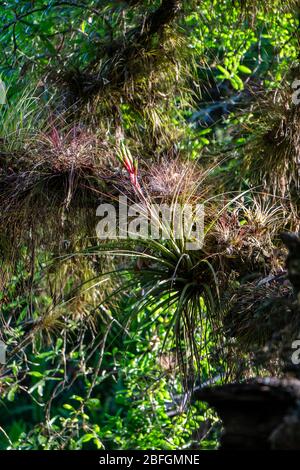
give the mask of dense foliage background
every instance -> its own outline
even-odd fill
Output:
[[[286,216],[290,201],[279,207],[260,197],[263,191],[287,198],[269,187],[264,174],[259,181],[261,139],[280,112],[271,109],[279,94],[291,89],[299,54],[299,17],[295,2],[213,1],[98,1],[0,1],[0,76],[7,88],[7,104],[0,106],[0,206],[2,222],[0,237],[0,337],[7,346],[7,363],[1,366],[0,379],[1,400],[0,449],[216,449],[222,425],[214,412],[203,403],[192,400],[192,388],[256,374],[259,368],[246,348],[237,357],[222,333],[216,283],[228,300],[236,288],[257,271],[265,275],[274,270],[273,249],[279,246],[275,236],[286,223],[293,229],[298,223]],[[152,197],[169,198],[179,186],[182,194],[201,182],[200,194],[213,214],[207,224],[209,243],[201,255],[186,255],[180,246],[145,243],[130,246],[100,244],[95,240],[96,210],[99,201],[116,198],[120,190],[133,198],[137,196],[122,165],[126,155],[139,164],[139,174]],[[283,176],[273,160],[274,173]]]

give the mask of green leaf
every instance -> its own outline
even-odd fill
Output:
[[[8,401],[13,402],[15,398],[15,394],[17,390],[17,387],[14,387],[8,392],[7,397]]]
[[[244,88],[244,84],[242,80],[236,75],[232,77],[231,78],[230,80],[232,85],[235,90],[243,90]]]
[[[245,74],[250,74],[252,73],[251,69],[250,69],[247,67],[243,65],[239,65],[238,68],[239,71]]]
[[[85,434],[82,439],[82,443],[88,442],[95,438],[96,437],[92,434]]]
[[[43,374],[38,371],[32,371],[28,372],[28,375],[39,378],[42,378],[43,376]]]
[[[208,129],[203,129],[198,132],[198,135],[203,136],[201,135],[206,135],[212,132],[212,129],[210,128],[206,128]]]
[[[227,70],[223,67],[221,65],[217,65],[218,70],[221,72],[226,79],[230,79],[231,77],[231,75],[228,70]]]
[[[74,411],[73,405],[72,407],[70,404],[66,403],[64,405],[63,403],[63,408],[65,408],[67,410]]]
[[[97,398],[91,398],[86,402],[88,403],[86,403],[89,409],[96,409],[100,407],[100,400]]]

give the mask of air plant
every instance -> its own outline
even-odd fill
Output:
[[[54,169],[62,172],[72,167],[75,170],[80,169],[88,171],[97,168],[101,168],[101,164],[108,155],[108,142],[100,132],[95,132],[90,129],[81,122],[69,126],[50,117],[50,122],[45,131],[39,133],[31,148],[32,158],[38,161],[39,156],[42,161],[44,160],[49,162],[49,166],[53,165]],[[61,168],[58,164],[61,163]]]
[[[177,353],[176,364],[183,374],[185,387],[189,389],[194,381],[203,379],[203,359],[211,353],[209,345],[212,338],[218,353],[214,358],[220,373],[226,354],[222,325],[222,310],[223,292],[230,287],[230,276],[224,276],[223,272],[235,271],[240,279],[255,268],[263,274],[268,269],[272,269],[272,252],[275,246],[261,224],[265,223],[269,226],[272,221],[274,234],[281,222],[280,209],[266,207],[255,201],[252,214],[250,207],[241,203],[242,194],[226,202],[218,196],[209,197],[204,176],[197,182],[191,177],[188,184],[183,171],[181,177],[175,178],[176,183],[173,189],[173,196],[169,201],[172,214],[179,203],[205,204],[204,243],[195,250],[188,249],[186,234],[182,230],[179,237],[173,219],[167,226],[154,210],[155,199],[148,189],[149,185],[148,178],[141,180],[137,172],[137,166],[129,150],[123,147],[121,161],[129,175],[136,199],[145,218],[151,224],[155,220],[161,236],[158,240],[141,234],[137,239],[119,239],[115,241],[107,241],[89,249],[84,253],[100,256],[109,256],[116,261],[117,257],[123,260],[111,274],[119,285],[114,294],[110,294],[107,305],[126,293],[133,295],[136,299],[132,314],[151,312],[151,318],[145,318],[145,322],[154,321],[173,311],[172,319],[169,323],[167,335],[174,335]],[[169,173],[164,169],[168,179],[166,186],[172,180],[174,165],[170,165]]]
[[[120,149],[118,153],[117,152],[117,157],[126,170],[129,176],[131,185],[134,189],[142,194],[138,179],[138,160],[133,158],[133,157],[130,151],[126,146],[123,141],[120,146]]]
[[[266,275],[277,270],[280,264],[283,265],[283,259],[277,248],[278,243],[277,236],[284,226],[284,209],[280,203],[274,203],[270,204],[266,203],[258,196],[254,194],[248,193],[249,203],[242,202],[243,197],[238,198],[232,203],[228,202],[228,210],[221,210],[219,214],[206,236],[208,250],[216,256],[220,260],[221,271],[227,272],[236,271],[241,279],[254,272],[261,273]]]
[[[236,338],[239,343],[250,348],[257,348],[265,346],[267,341],[271,340],[273,334],[276,334],[288,324],[291,319],[288,310],[294,299],[292,285],[287,281],[286,273],[282,272],[275,275],[271,275],[253,282],[248,282],[240,286],[233,294],[229,302],[228,313],[225,314],[225,328],[228,335]]]
[[[290,217],[291,223],[295,225],[295,216],[291,213],[290,206],[297,214],[297,204],[300,185],[299,170],[300,146],[300,139],[299,126],[300,118],[299,105],[293,103],[293,90],[288,82],[278,90],[269,92],[266,97],[259,99],[253,113],[252,124],[253,131],[249,143],[246,147],[242,170],[243,175],[248,177],[250,182],[263,188],[266,193],[274,199],[282,199],[289,208],[286,213],[286,217]],[[291,78],[298,72],[292,71]]]
[[[122,154],[118,156],[129,175],[130,180],[144,216],[151,224],[155,223],[157,228],[161,235],[161,239],[147,238],[141,237],[135,241],[130,239],[104,243],[87,251],[101,255],[131,259],[133,263],[126,264],[124,268],[116,268],[115,276],[123,277],[121,285],[116,291],[115,299],[117,294],[135,286],[135,294],[137,298],[133,314],[150,310],[152,317],[151,321],[155,321],[155,317],[160,317],[169,312],[173,311],[173,317],[169,325],[169,333],[175,332],[177,351],[177,363],[184,374],[186,387],[193,383],[193,373],[202,360],[200,351],[205,350],[212,326],[216,327],[217,320],[212,314],[218,301],[218,288],[213,267],[207,259],[206,254],[187,250],[185,234],[181,232],[179,238],[172,220],[168,227],[155,211],[151,198],[138,182],[137,166],[129,150],[122,146]],[[178,188],[175,187],[170,208],[173,215],[178,201]],[[186,199],[195,198],[195,188],[190,188],[190,192]],[[200,335],[204,341],[199,341]]]
[[[299,306],[295,300],[295,296],[291,285],[288,281],[285,272],[280,272],[276,275],[270,275],[255,281],[246,283],[234,291],[227,305],[223,304],[223,316],[224,332],[227,342],[231,342],[233,356],[248,355],[250,360],[242,372],[245,376],[250,369],[261,372],[278,375],[284,370],[291,369],[292,347],[293,341],[297,339],[300,326],[299,319]]]
[[[201,168],[197,163],[187,160],[183,160],[178,157],[176,158],[167,158],[162,161],[150,164],[146,171],[146,174],[144,179],[145,189],[148,195],[154,200],[165,201],[171,201],[177,192],[179,201],[184,201],[191,198],[191,188],[197,188],[196,197],[201,193],[201,197],[205,198],[211,190],[208,180],[208,175],[211,169],[205,170]]]
[[[3,165],[0,177],[1,184],[0,195],[0,208],[3,220],[7,221],[7,232],[12,225],[16,226],[13,236],[16,243],[11,242],[12,247],[28,238],[30,232],[33,240],[43,238],[43,244],[51,249],[57,241],[59,245],[64,240],[68,240],[71,233],[79,236],[93,233],[95,224],[95,215],[99,193],[106,186],[105,179],[110,172],[107,164],[111,159],[111,151],[108,143],[101,133],[95,134],[88,129],[81,123],[63,128],[52,118],[45,131],[39,131],[31,141],[27,143],[26,153],[21,155],[14,154],[7,164]],[[9,232],[5,239],[11,240]]]

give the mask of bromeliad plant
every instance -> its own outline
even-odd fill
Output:
[[[103,303],[112,310],[118,296],[129,295],[136,299],[132,313],[132,317],[139,312],[151,312],[151,318],[145,318],[145,322],[155,322],[173,312],[172,318],[168,322],[165,341],[172,334],[176,351],[176,363],[183,376],[185,389],[190,389],[196,381],[207,377],[208,371],[203,375],[201,365],[204,356],[213,354],[210,363],[218,366],[219,374],[224,377],[228,371],[223,362],[227,353],[222,330],[222,303],[225,292],[233,281],[240,282],[242,277],[256,269],[263,276],[267,270],[272,270],[274,243],[267,230],[263,230],[259,222],[262,218],[268,225],[273,224],[273,234],[282,222],[279,208],[272,210],[256,202],[252,211],[247,204],[241,202],[242,195],[238,195],[226,202],[216,195],[208,197],[204,179],[201,180],[201,188],[191,179],[189,191],[182,192],[180,183],[184,180],[184,173],[179,180],[169,175],[169,181],[176,181],[170,206],[170,211],[173,215],[179,203],[202,203],[205,207],[204,241],[202,247],[196,250],[189,249],[187,235],[182,231],[178,237],[174,219],[168,224],[160,218],[154,208],[152,195],[147,190],[147,186],[139,177],[136,164],[129,150],[123,146],[120,159],[129,175],[134,194],[146,221],[150,223],[156,222],[161,238],[155,239],[142,234],[136,239],[122,239],[100,243],[97,247],[93,247],[84,254],[102,256],[110,256],[118,265],[110,274],[119,283],[117,288]],[[214,351],[209,347],[213,338]],[[224,276],[224,272],[231,272],[230,276]],[[122,264],[118,263],[117,258],[122,259]]]
[[[281,197],[286,199],[286,205],[290,203],[295,213],[299,195],[300,181],[299,174],[300,136],[299,129],[300,115],[297,97],[292,88],[292,83],[298,75],[299,67],[291,72],[281,88],[271,92],[259,100],[255,108],[250,124],[252,128],[251,138],[245,150],[243,166],[243,175],[247,175],[253,184],[262,184],[265,190],[275,197]]]
[[[138,180],[138,160],[133,158],[132,154],[131,153],[124,143],[125,142],[121,142],[120,149],[118,153],[117,152],[117,157],[118,159],[126,170],[129,176],[132,187],[137,191],[138,191],[142,194],[140,186]]]

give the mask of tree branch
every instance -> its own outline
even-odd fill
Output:
[[[63,77],[63,81],[69,85],[76,101],[79,98],[88,98],[98,93],[105,87],[116,81],[116,76],[118,79],[118,86],[122,85],[126,78],[126,73],[124,73],[124,65],[139,53],[142,49],[146,50],[153,36],[162,32],[166,26],[172,22],[180,10],[182,0],[162,0],[161,5],[153,12],[149,14],[139,26],[128,31],[122,42],[116,42],[99,51],[94,60],[82,71],[73,71],[66,73]],[[104,74],[97,72],[91,74],[91,70],[97,67],[103,57],[107,57],[109,61]]]

